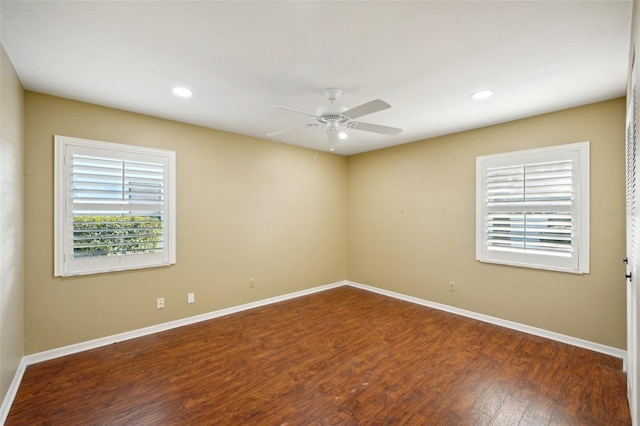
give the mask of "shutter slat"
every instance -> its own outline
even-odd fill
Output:
[[[537,212],[528,210],[535,206],[551,206],[559,204],[572,204],[572,185],[560,185],[557,176],[550,177],[548,170],[539,171],[534,173],[539,179],[531,179],[526,170],[536,169],[528,167],[522,169],[522,193],[518,195],[513,188],[488,188],[487,204],[496,208],[517,208],[518,211],[494,212],[487,214],[486,237],[486,244],[489,249],[495,249],[526,253],[537,253],[542,254],[559,253],[564,254],[572,252],[573,233],[571,215],[564,212]],[[568,165],[562,164],[564,171],[572,171]],[[552,167],[547,164],[537,169]],[[513,175],[513,168],[509,168],[508,173]],[[534,185],[527,186],[532,180]]]

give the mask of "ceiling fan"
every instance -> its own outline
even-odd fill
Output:
[[[340,128],[343,126],[349,129],[354,129],[392,136],[400,134],[402,129],[374,124],[354,121],[356,118],[390,108],[389,104],[379,99],[374,100],[350,109],[346,107],[333,104],[342,94],[342,90],[337,88],[327,88],[322,91],[323,94],[332,104],[318,107],[315,114],[283,106],[271,106],[271,108],[288,110],[311,117],[315,122],[302,126],[302,128],[323,126],[326,129],[330,150],[334,151],[339,141]],[[267,136],[273,136],[295,130],[301,127],[278,130],[267,134]]]

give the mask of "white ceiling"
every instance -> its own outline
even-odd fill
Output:
[[[350,108],[380,97],[393,107],[357,120],[405,129],[400,136],[384,136],[353,129],[335,152],[348,155],[623,96],[625,92],[631,21],[631,1],[229,1],[85,1],[1,1],[1,40],[25,88],[30,90],[325,151],[329,148],[322,128],[303,128],[268,139],[267,133],[312,122],[303,115],[268,107],[279,105],[315,113],[316,107],[327,103],[321,89],[338,86],[344,93],[337,103]],[[495,91],[493,98],[480,102],[469,99],[472,92],[488,88]],[[170,89],[178,84],[194,91],[190,99],[175,98]]]

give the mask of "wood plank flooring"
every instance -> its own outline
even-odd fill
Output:
[[[340,288],[36,364],[28,367],[5,425],[510,425],[631,425],[620,359],[349,287]]]

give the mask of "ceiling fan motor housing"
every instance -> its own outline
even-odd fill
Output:
[[[348,109],[347,107],[336,105],[327,105],[318,107],[316,111],[316,115],[325,118],[340,118],[343,112],[347,111]]]
[[[335,105],[327,105],[325,106],[321,106],[316,110],[316,115],[319,119],[317,120],[325,124],[331,123],[335,123],[339,125],[345,124],[351,120],[347,117],[342,114],[349,109],[347,107]]]

